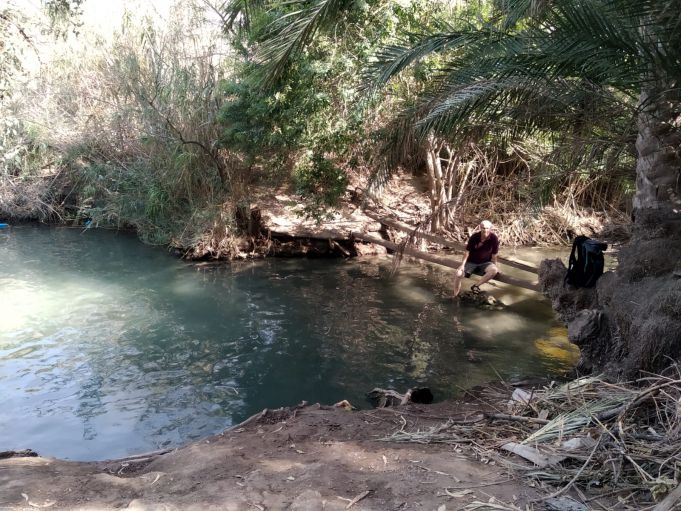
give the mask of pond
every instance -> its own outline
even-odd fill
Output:
[[[502,310],[484,311],[450,299],[452,270],[404,261],[398,274],[391,276],[392,258],[332,259],[275,259],[219,265],[199,265],[183,262],[161,248],[143,245],[131,235],[109,231],[23,226],[0,230],[0,290],[0,382],[3,398],[0,410],[0,450],[32,448],[42,455],[78,460],[108,459],[182,444],[219,432],[265,408],[295,405],[301,402],[332,404],[345,398],[361,409],[370,407],[364,395],[376,386],[403,392],[413,386],[430,386],[437,401],[460,395],[463,389],[494,379],[557,375],[574,365],[576,353],[565,339],[565,330],[554,318],[549,303],[537,294],[498,288],[493,294],[509,305]]]

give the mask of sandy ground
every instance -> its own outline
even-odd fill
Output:
[[[39,457],[13,457],[0,460],[0,510],[104,510],[119,509],[155,511],[166,510],[227,510],[232,511],[297,510],[410,510],[441,511],[462,509],[474,502],[487,502],[492,498],[524,508],[526,503],[537,496],[533,489],[511,475],[497,462],[482,457],[467,444],[422,444],[380,440],[400,431],[425,431],[452,418],[466,420],[477,415],[477,405],[450,401],[431,405],[416,405],[360,411],[314,405],[284,410],[266,411],[219,435],[167,452],[102,462],[72,462]]]

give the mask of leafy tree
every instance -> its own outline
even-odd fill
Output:
[[[0,115],[0,127],[11,127],[11,144],[21,150],[17,153],[0,150],[0,162],[11,176],[0,183],[11,190],[5,196],[20,197],[25,208],[12,203],[5,214],[18,218],[57,218],[77,222],[86,219],[99,226],[133,227],[143,241],[186,248],[215,244],[204,252],[200,247],[193,256],[227,256],[236,252],[234,221],[222,204],[232,189],[232,177],[215,143],[220,130],[216,119],[221,103],[216,84],[226,74],[220,63],[228,47],[220,36],[219,27],[211,27],[205,20],[205,4],[186,1],[180,8],[171,10],[162,24],[154,18],[126,15],[113,41],[86,32],[68,41],[56,40],[39,70]],[[68,191],[57,190],[49,197],[26,194],[24,188],[34,184],[52,188],[67,182]],[[55,207],[46,214],[41,213],[43,202]],[[7,139],[0,130],[0,149]],[[17,122],[9,126],[10,114]]]
[[[43,6],[51,22],[51,32],[58,37],[66,37],[69,32],[78,33],[78,29],[83,25],[80,19],[83,11],[81,6],[84,0],[42,0]]]
[[[472,117],[464,111],[447,125],[434,120],[433,115],[451,107],[447,92],[453,90],[447,80],[453,69],[465,68],[467,62],[479,67],[503,58],[503,53],[527,25],[526,12],[503,16],[488,2],[438,2],[426,4],[410,2],[411,20],[400,19],[402,25],[389,38],[383,39],[372,57],[363,61],[362,72],[365,77],[363,98],[376,96],[367,94],[383,90],[388,93],[387,104],[392,112],[402,112],[380,136],[383,145],[371,185],[380,188],[400,166],[423,170],[430,192],[432,214],[430,228],[435,231],[452,224],[458,209],[466,203],[467,195],[486,208],[478,198],[481,192],[499,202],[506,202],[508,169],[514,167],[517,180],[528,166],[546,175],[532,194],[544,193],[544,183],[556,188],[561,183],[566,191],[578,186],[589,191],[604,182],[615,199],[629,176],[621,171],[630,164],[635,135],[632,129],[633,106],[624,109],[612,99],[599,105],[599,110],[581,120],[561,135],[570,120],[564,109],[565,94],[550,102],[538,102],[534,110],[546,109],[543,123],[533,119],[531,104],[519,105],[515,111],[503,108],[505,100],[487,105],[496,115]],[[382,4],[337,0],[309,0],[284,4],[296,6],[284,17],[269,24],[252,59],[259,63],[258,85],[280,91],[277,81],[294,67],[297,58],[304,54],[328,33],[342,34],[342,41],[353,38],[353,14],[368,5]],[[566,147],[567,151],[558,152],[564,171],[580,168],[580,173],[557,172],[555,165],[543,163],[552,147]],[[573,106],[576,118],[594,110],[596,95],[590,91],[582,93],[583,107]],[[605,120],[597,133],[579,129],[578,124],[588,125],[588,118]],[[236,6],[252,15],[263,2],[237,2]],[[615,179],[601,171],[606,167],[617,168],[619,177]],[[502,190],[501,199],[489,190],[491,185]],[[273,9],[282,2],[272,1],[263,3]],[[494,180],[500,165],[504,179]],[[612,141],[616,139],[620,146],[613,150]],[[528,193],[519,189],[515,195]]]
[[[238,152],[244,165],[261,176],[263,169],[269,169],[269,175],[285,179],[291,176],[298,192],[308,199],[307,212],[319,217],[329,205],[333,205],[346,188],[346,169],[365,165],[370,151],[366,151],[375,120],[382,115],[383,104],[378,97],[368,98],[360,88],[360,74],[378,48],[394,39],[400,31],[407,30],[431,10],[424,1],[405,6],[384,0],[373,0],[369,2],[268,2],[264,4],[238,2],[232,5],[227,17],[235,34],[235,43],[242,60],[236,78],[224,85],[228,102],[223,110],[222,121],[224,127],[223,144],[227,149]],[[301,15],[320,21],[333,15],[342,17],[343,33],[328,29],[322,32],[292,20]],[[274,34],[287,40],[283,45],[271,45]],[[301,34],[296,31],[299,26],[304,29]]]
[[[29,28],[32,24],[28,17],[9,1],[8,3],[0,7],[0,32],[2,36],[0,43],[0,100],[9,91],[11,77],[14,73],[21,72],[24,51],[28,48],[37,53]],[[82,12],[80,6],[83,0],[43,0],[42,6],[50,22],[50,31],[56,36],[65,35],[70,27],[74,29],[79,26],[79,17]]]
[[[663,123],[670,130],[676,113],[673,104],[678,102],[677,82],[681,68],[677,57],[681,39],[674,34],[679,22],[673,12],[678,12],[679,1],[636,2],[627,0],[604,0],[586,3],[575,0],[563,0],[541,4],[538,11],[531,10],[532,2],[518,0],[506,3],[507,10],[494,17],[480,29],[432,34],[422,39],[417,46],[386,48],[373,72],[377,84],[384,83],[411,63],[432,52],[445,54],[446,63],[432,85],[421,98],[415,124],[421,131],[432,130],[462,134],[484,125],[499,137],[514,129],[529,133],[548,128],[555,130],[568,128],[574,133],[593,131],[606,125],[605,116],[620,109],[639,116],[639,152],[650,123]],[[665,178],[649,176],[649,161],[639,156],[636,208],[669,209],[675,181],[678,192],[678,168],[671,168]],[[660,116],[660,105],[669,105],[671,112]]]
[[[51,165],[52,156],[45,145],[32,139],[25,121],[17,113],[17,105],[25,100],[30,84],[31,75],[41,62],[43,55],[39,40],[40,34],[63,35],[62,28],[77,26],[80,0],[58,0],[41,2],[36,6],[38,10],[31,16],[24,12],[25,3],[11,1],[0,4],[0,193],[2,214],[19,218],[35,218],[46,219],[58,215],[54,204],[60,201],[62,181],[54,179],[48,184],[13,178],[21,174],[32,174]]]

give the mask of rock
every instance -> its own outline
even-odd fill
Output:
[[[483,291],[479,292],[472,292],[466,291],[459,295],[462,301],[469,303],[483,309],[487,309],[491,308],[498,309],[505,307],[503,303],[487,293]]]
[[[602,312],[594,309],[586,309],[578,312],[574,318],[568,324],[568,340],[573,343],[579,346],[595,341],[601,334],[602,320]]]
[[[151,502],[147,500],[141,499],[135,499],[131,501],[126,509],[129,511],[179,511],[179,508],[171,504]]]
[[[37,457],[38,453],[30,449],[23,449],[25,450],[13,451],[14,450],[0,452],[0,459],[12,458],[17,457]]]
[[[340,408],[349,411],[350,411],[356,408],[352,406],[350,402],[344,399],[334,404],[333,407],[338,408]]]
[[[355,252],[358,257],[364,256],[383,255],[387,254],[387,250],[385,247],[372,243],[365,243],[356,242],[354,245]]]
[[[574,499],[567,497],[561,497],[559,498],[554,498],[546,499],[545,503],[547,511],[589,511],[590,508],[583,504],[574,500]]]

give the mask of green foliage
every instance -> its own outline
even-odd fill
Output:
[[[257,52],[248,55],[258,68],[252,73],[253,83],[272,85],[280,92],[294,72],[308,59],[331,63],[319,50],[332,32],[341,35],[333,43],[355,61],[354,77],[364,71],[366,91],[388,91],[392,96],[385,103],[398,112],[384,136],[388,146],[381,181],[401,164],[418,165],[419,146],[430,133],[461,148],[472,140],[492,156],[510,146],[531,146],[534,150],[520,157],[532,175],[539,176],[534,196],[542,202],[559,194],[574,194],[583,206],[621,207],[632,188],[635,160],[636,117],[638,113],[640,90],[656,90],[664,96],[651,96],[650,101],[678,101],[680,39],[678,35],[678,0],[620,0],[533,2],[529,0],[453,3],[456,7],[448,11],[445,2],[419,3],[349,2],[326,0],[311,0],[291,3],[265,2],[275,18],[254,25],[262,28]],[[352,83],[356,91],[363,88],[337,71],[325,80],[317,82],[311,90],[329,92],[339,83]],[[320,146],[304,142],[290,147],[320,152]],[[373,38],[381,29],[385,29],[388,36]],[[391,33],[392,20],[397,20],[399,27]],[[286,93],[305,94],[293,88]],[[338,110],[333,95],[330,104]],[[358,104],[357,95],[349,103]]]
[[[248,14],[249,30],[236,32],[234,46],[241,54],[235,78],[222,85],[226,100],[220,116],[223,129],[221,144],[228,150],[238,153],[246,167],[286,181],[293,169],[293,183],[299,193],[315,207],[333,204],[341,192],[339,188],[348,179],[341,179],[341,174],[353,166],[366,165],[366,143],[371,140],[374,119],[380,114],[382,98],[362,91],[360,76],[377,49],[393,40],[432,12],[429,2],[412,2],[404,6],[396,2],[374,0],[367,2],[318,1],[304,2],[269,2],[266,9],[251,9]],[[315,26],[305,27],[297,22],[290,26],[287,21],[302,13]],[[286,38],[278,48],[271,44],[274,33]],[[340,20],[329,25],[323,20],[339,16]],[[273,65],[277,68],[274,75],[269,74]]]
[[[28,127],[24,121],[8,113],[0,118],[0,176],[16,176],[27,177],[39,175],[44,170],[49,170],[53,164],[55,156],[54,152],[36,132]]]
[[[133,228],[146,243],[163,245],[187,243],[193,241],[191,237],[199,234],[209,224],[196,222],[197,213],[211,210],[210,203],[204,200],[192,202],[182,191],[182,183],[170,180],[166,172],[149,168],[148,162],[141,161],[123,170],[113,163],[101,163],[84,166],[78,174],[78,181],[75,190],[79,195],[79,206],[76,221],[90,220],[94,226],[114,226],[120,228]]]
[[[679,76],[678,59],[669,57],[677,52],[678,38],[665,37],[665,45],[651,44],[650,32],[657,30],[646,18],[654,19],[655,6],[661,7],[665,2],[636,3],[628,0],[602,0],[586,3],[576,0],[562,0],[545,4],[538,12],[530,9],[531,2],[505,2],[507,10],[493,13],[479,28],[473,25],[461,30],[435,30],[425,34],[415,44],[391,48],[381,54],[372,70],[372,78],[380,85],[400,73],[405,67],[433,54],[443,55],[442,64],[421,97],[415,112],[415,124],[422,131],[433,130],[465,136],[483,126],[499,137],[509,133],[531,134],[549,131],[555,134],[565,131],[578,135],[596,129],[606,133],[614,115],[619,126],[630,124],[642,83],[656,78],[648,74],[650,59],[661,76]],[[659,27],[663,33],[671,27]]]
[[[641,88],[668,79],[678,84],[680,52],[672,0],[594,0],[448,2],[371,0],[232,0],[225,14],[231,40],[204,37],[201,10],[191,1],[163,26],[152,20],[127,21],[112,44],[93,40],[83,52],[68,50],[59,61],[44,62],[44,80],[31,89],[21,84],[23,55],[31,49],[31,38],[17,29],[29,22],[16,11],[0,7],[0,27],[8,36],[0,47],[0,163],[5,176],[38,176],[64,169],[72,179],[74,191],[68,198],[81,213],[102,224],[135,226],[147,241],[162,243],[191,239],[218,214],[217,204],[249,204],[252,185],[288,184],[299,193],[309,215],[320,218],[337,202],[351,178],[369,169],[386,179],[400,167],[423,172],[426,137],[451,148],[463,168],[475,162],[475,171],[462,181],[462,193],[475,188],[479,208],[500,197],[489,190],[502,182],[510,198],[542,205],[558,200],[606,209],[605,198],[619,208],[633,189],[637,104]],[[56,19],[65,14],[69,23],[76,19],[81,0],[50,0],[43,3]]]
[[[319,154],[312,154],[300,159],[294,169],[294,181],[297,192],[308,199],[305,211],[308,215],[317,218],[322,218],[325,210],[330,206],[335,206],[340,198],[345,192],[348,182],[347,178],[344,172],[330,160]]]
[[[78,30],[82,25],[80,18],[83,12],[81,6],[84,0],[42,0],[43,6],[51,22],[50,31],[57,37],[66,38],[70,32],[78,35]]]
[[[399,161],[402,141],[409,136],[422,139],[432,132],[457,144],[470,140],[491,141],[502,148],[509,144],[534,147],[525,158],[535,176],[545,176],[536,180],[536,199],[545,204],[560,195],[582,190],[571,199],[574,203],[606,209],[623,206],[634,178],[637,103],[641,86],[650,78],[648,57],[660,63],[660,74],[677,73],[678,59],[669,59],[678,43],[666,36],[667,46],[651,47],[645,28],[655,16],[655,7],[666,2],[635,3],[628,0],[603,0],[586,4],[577,0],[562,0],[557,2],[539,3],[523,1],[499,2],[496,9],[474,17],[464,16],[462,22],[434,24],[409,43],[385,48],[377,56],[368,73],[368,82],[375,87],[383,87],[400,77],[404,71],[425,61],[436,63],[437,67],[417,95],[417,99],[394,126],[395,133],[391,134],[393,156],[391,162]]]
[[[80,48],[70,41],[53,41],[56,57],[44,63],[42,73],[0,116],[0,159],[5,173],[52,182],[59,176],[71,181],[71,192],[60,199],[67,209],[64,218],[79,221],[87,217],[100,226],[132,227],[148,242],[189,246],[202,236],[217,218],[222,218],[220,207],[231,187],[230,172],[214,144],[220,132],[216,119],[220,104],[217,84],[224,71],[219,65],[219,55],[225,50],[202,29],[203,11],[191,2],[171,14],[162,27],[153,20],[136,20],[128,17],[112,42],[89,38]],[[61,54],[55,49],[64,47]]]

